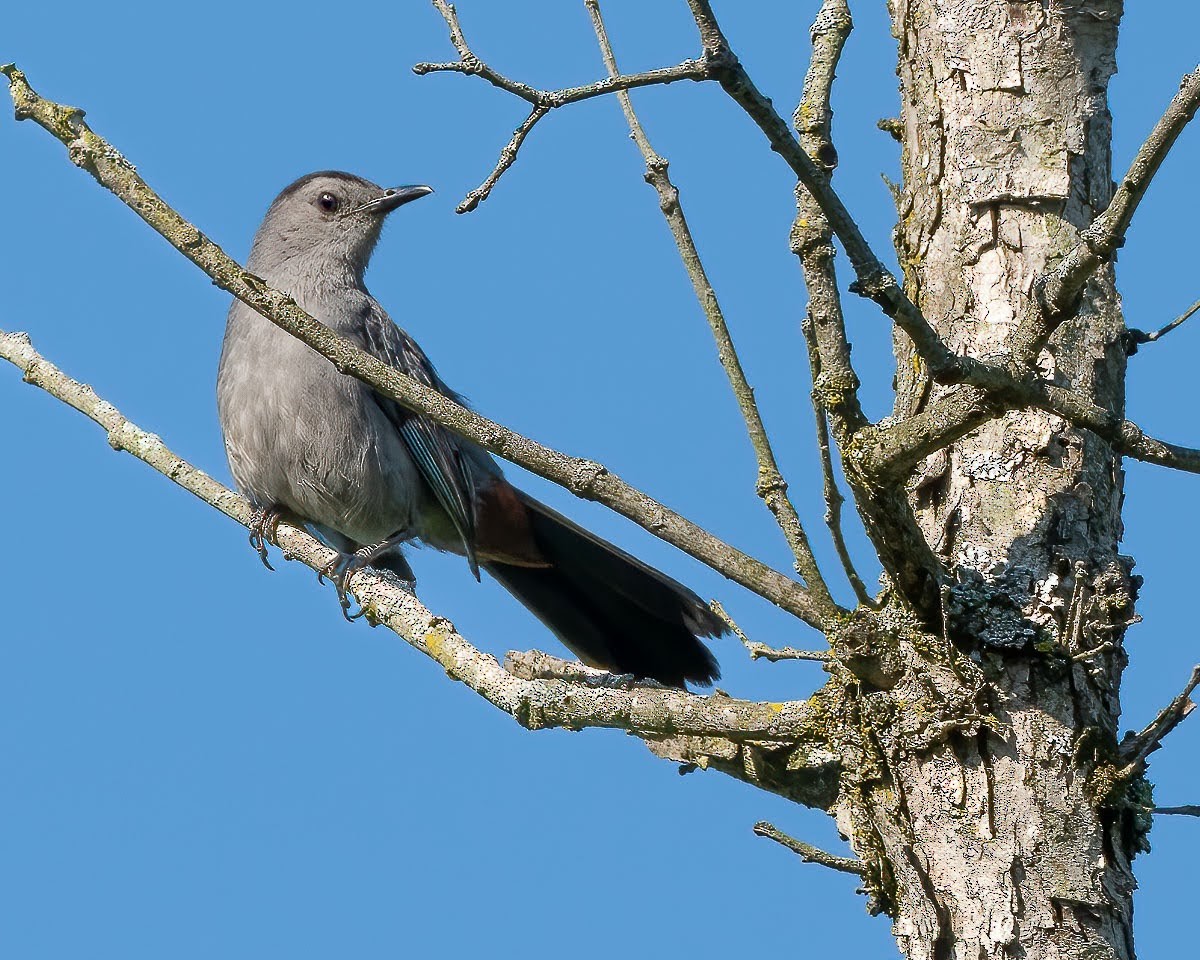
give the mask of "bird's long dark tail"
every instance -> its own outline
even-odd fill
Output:
[[[699,637],[717,637],[728,631],[725,625],[695,593],[521,492],[519,496],[529,512],[530,525],[536,544],[550,566],[544,567],[519,566],[490,561],[482,565],[586,664],[682,687],[687,680],[707,685],[721,676],[717,662]]]

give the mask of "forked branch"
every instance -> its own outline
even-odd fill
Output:
[[[458,213],[470,212],[486,199],[502,175],[513,164],[525,138],[535,125],[553,109],[602,95],[650,85],[667,84],[681,80],[703,80],[708,78],[706,64],[700,60],[688,60],[674,66],[628,75],[612,75],[595,83],[556,90],[542,90],[504,76],[476,56],[466,40],[454,6],[444,0],[431,0],[448,25],[451,41],[460,57],[458,61],[438,63],[424,62],[414,65],[413,70],[418,75],[440,72],[454,72],[478,76],[495,86],[524,100],[532,106],[531,112],[502,151],[495,167],[481,186],[469,192],[456,209]]]

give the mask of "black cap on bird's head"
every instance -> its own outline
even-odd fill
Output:
[[[405,204],[433,193],[432,187],[422,185],[407,185],[386,189],[361,177],[340,171],[319,171],[300,178],[284,189],[273,201],[256,236],[251,256],[252,269],[300,257],[317,257],[363,270],[378,239],[386,215]]]

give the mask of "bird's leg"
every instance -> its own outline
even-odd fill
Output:
[[[328,577],[335,587],[343,615],[348,621],[352,622],[366,614],[366,610],[361,608],[357,613],[349,614],[351,603],[346,589],[350,577],[359,570],[370,565],[381,556],[411,538],[405,530],[373,545],[361,547],[352,554],[341,554],[323,568],[318,574],[318,579],[323,582],[324,577]]]
[[[277,540],[278,528],[284,514],[276,504],[268,506],[254,509],[249,525],[249,543],[257,552],[261,561],[268,570],[275,570],[269,562],[267,544],[278,545]]]

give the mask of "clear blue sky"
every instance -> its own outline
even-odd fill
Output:
[[[685,777],[619,733],[525,733],[387,632],[342,622],[332,591],[292,564],[268,575],[235,526],[129,457],[113,455],[97,428],[0,366],[3,538],[0,542],[0,955],[16,958],[293,958],[429,956],[725,957],[751,939],[767,955],[894,956],[888,921],[868,918],[852,879],[805,864],[749,831],[760,817],[830,849],[842,849],[829,820],[711,773]],[[753,490],[754,464],[708,335],[614,100],[593,101],[549,117],[529,139],[517,166],[476,214],[455,217],[453,205],[484,176],[523,113],[522,105],[474,78],[411,75],[413,61],[453,57],[441,19],[424,0],[332,6],[131,3],[26,5],[5,24],[0,61],[16,60],[43,95],[80,106],[165,198],[239,259],[269,199],[298,174],[333,166],[388,183],[430,182],[438,194],[395,215],[368,278],[374,292],[480,411],[556,447],[594,458],[739,546],[785,569],[788,554]],[[29,330],[40,350],[199,466],[228,480],[214,409],[214,375],[228,298],[67,159],[60,143],[1,111],[0,166],[7,189],[0,238],[0,328]],[[806,296],[785,239],[793,210],[789,174],[745,118],[713,87],[683,84],[634,95],[657,149],[666,154],[807,523],[817,531],[822,513],[799,325]],[[1178,690],[1197,655],[1194,604],[1197,478],[1129,467],[1125,544],[1147,581],[1139,607],[1146,622],[1130,631],[1125,727],[1141,725]],[[894,212],[880,174],[896,175],[897,147],[874,123],[896,112],[894,56],[882,3],[861,3],[836,92],[840,190],[879,251],[887,250]],[[1193,176],[1200,138],[1189,130],[1159,177],[1121,255],[1119,281],[1131,325],[1157,327],[1199,296],[1192,238],[1200,210]],[[572,85],[601,75],[583,3],[460,1],[467,36],[498,68],[538,85]],[[1170,24],[1136,5],[1127,16],[1113,101],[1120,170],[1196,59],[1200,9],[1175,3]],[[522,484],[727,606],[757,639],[811,645],[812,632],[618,517],[523,476]],[[1138,936],[1147,957],[1196,938],[1191,889],[1200,823],[1158,822],[1151,854],[1139,859]],[[416,554],[422,598],[486,650],[556,646],[495,584],[475,585],[460,559]],[[790,113],[807,63],[807,28],[818,3],[716,3],[731,39],[763,89]],[[1149,430],[1182,442],[1200,443],[1193,418],[1198,325],[1133,359],[1129,409]],[[610,0],[604,5],[621,64],[631,70],[672,63],[696,50],[686,4]],[[750,663],[734,642],[718,646],[728,690],[747,697],[803,697],[824,679],[812,665]],[[889,408],[890,335],[880,315],[848,297],[849,321],[872,412]],[[1186,724],[1152,762],[1160,803],[1199,802],[1200,729]]]

